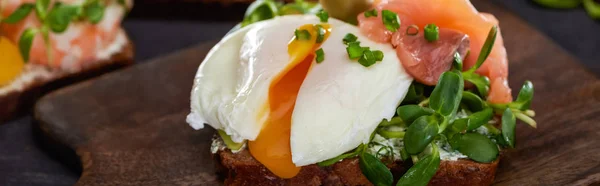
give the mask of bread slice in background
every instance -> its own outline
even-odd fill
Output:
[[[67,72],[59,70],[53,70],[37,64],[27,63],[23,72],[10,84],[6,86],[0,87],[0,124],[21,115],[29,112],[35,102],[43,95],[55,89],[105,73],[126,66],[133,64],[134,60],[134,46],[128,38],[126,44],[121,48],[120,52],[115,53],[109,59],[88,63],[91,65],[84,67],[81,71],[73,72]]]
[[[345,159],[333,165],[326,167],[320,167],[314,164],[302,167],[299,173],[296,177],[289,179],[282,179],[270,172],[267,168],[252,157],[247,149],[234,153],[227,149],[219,149],[213,156],[216,163],[219,176],[223,178],[225,185],[247,185],[251,186],[272,185],[309,185],[313,186],[320,185],[372,185],[362,173],[359,164],[358,158]],[[489,163],[478,163],[470,160],[462,159],[455,161],[441,161],[440,167],[435,175],[428,184],[431,185],[447,186],[462,185],[467,185],[471,186],[484,185],[491,185],[494,181],[495,175],[499,160]],[[399,161],[387,164],[394,176],[394,180],[398,180],[410,167],[413,163],[406,163]]]

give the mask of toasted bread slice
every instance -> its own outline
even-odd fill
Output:
[[[213,156],[217,163],[217,170],[220,176],[224,178],[225,185],[250,185],[254,186],[265,185],[372,185],[362,173],[357,158],[346,159],[327,167],[320,167],[315,164],[303,167],[298,175],[290,179],[282,179],[270,172],[267,168],[252,157],[248,150],[244,150],[234,153],[227,149],[219,149]],[[494,180],[495,174],[498,164],[498,160],[491,163],[478,163],[470,160],[462,159],[455,161],[442,161],[439,169],[428,185],[467,185],[471,186],[476,185],[491,185]],[[412,163],[406,163],[399,161],[387,164],[397,181],[408,169]]]
[[[74,72],[68,72],[57,70],[52,70],[42,65],[28,63],[25,67],[24,72],[15,80],[10,84],[0,88],[0,123],[8,120],[20,115],[28,112],[38,98],[39,98],[49,91],[80,81],[126,66],[133,64],[134,60],[134,46],[127,37],[127,42],[118,53],[113,54],[109,59],[101,61],[94,62],[80,71]]]

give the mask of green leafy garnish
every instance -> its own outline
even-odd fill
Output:
[[[486,104],[480,97],[473,93],[468,91],[463,91],[461,103],[465,105],[470,111],[474,111],[475,112],[483,110],[486,105]]]
[[[378,126],[382,127],[393,126],[404,126],[405,124],[405,122],[399,117],[394,117],[389,120],[385,119],[382,120]]]
[[[343,39],[343,43],[345,44],[349,44],[349,43],[357,41],[357,36],[353,35],[355,34],[349,33],[348,34],[347,33]]]
[[[489,108],[487,108],[481,111],[477,112],[476,112],[468,116],[466,119],[468,119],[468,123],[467,128],[469,130],[474,130],[485,124],[486,124],[492,119],[493,115],[493,109]]]
[[[529,109],[531,102],[533,98],[534,89],[532,84],[531,81],[525,81],[525,82],[520,91],[516,100],[510,104],[511,106],[512,107],[521,110],[525,110]]]
[[[457,110],[459,106],[462,97],[463,87],[463,77],[458,73],[450,71],[443,73],[440,77],[438,83],[434,89],[430,97],[430,107],[438,113],[442,115],[447,117],[453,115]]]
[[[594,19],[600,19],[600,4],[595,2],[593,1],[595,0],[583,0],[583,4],[589,16]]]
[[[453,56],[453,65],[454,69],[459,70],[457,71],[462,71],[463,66],[463,62],[461,57],[459,53],[457,51]]]
[[[384,57],[384,55],[382,51],[378,50],[373,50],[375,51],[372,51],[376,61],[382,61]]]
[[[274,18],[277,14],[278,10],[276,5],[274,1],[272,0],[257,0],[250,5],[247,10],[246,10],[244,19],[242,22],[242,27],[249,25],[253,23],[265,20]]]
[[[567,9],[574,8],[578,7],[581,3],[581,0],[532,0],[535,2],[546,7],[552,8],[563,9]]]
[[[438,133],[439,128],[438,123],[439,122],[435,116],[421,116],[412,123],[407,130],[405,135],[403,139],[404,139],[404,144],[409,154],[419,154],[432,142],[434,138]]]
[[[34,5],[29,3],[27,3],[20,5],[16,10],[5,19],[4,19],[0,22],[6,23],[13,24],[18,22],[22,20],[31,12],[34,7]]]
[[[371,50],[366,49],[365,51],[363,48],[363,55],[359,58],[358,62],[362,65],[366,67],[368,67],[376,63],[376,58],[374,54]]]
[[[218,133],[219,135],[223,140],[226,146],[231,150],[238,150],[242,148],[244,143],[237,143],[233,142],[233,141],[230,136],[225,133],[224,131],[220,130],[218,130]]]
[[[364,16],[368,18],[369,17],[377,17],[378,15],[378,14],[377,10],[373,9],[372,10],[366,11],[363,13]]]
[[[393,181],[393,176],[389,169],[382,163],[380,159],[368,153],[361,153],[359,157],[359,165],[362,172],[365,176],[373,185],[380,186],[387,186],[392,185]]]
[[[429,24],[424,27],[424,36],[427,41],[432,42],[437,41],[439,38],[439,28],[437,25],[433,24]]]
[[[422,116],[426,116],[431,115],[435,112],[431,109],[417,105],[404,105],[397,108],[397,113],[400,118],[408,125],[412,124],[416,119]]]
[[[350,42],[346,48],[347,53],[349,58],[352,59],[358,59],[361,57],[362,57],[363,52],[363,48],[360,45],[360,43],[355,41],[356,42]]]
[[[23,58],[26,63],[29,59],[29,55],[33,42],[35,35],[40,31],[36,29],[29,28],[24,31],[20,37],[19,44],[19,48],[21,55]]]
[[[516,119],[511,110],[512,109],[507,108],[504,112],[502,116],[502,138],[507,145],[512,148],[514,148],[515,144],[515,137],[516,123]]]
[[[473,71],[468,71],[462,73],[464,80],[465,80],[475,85],[479,93],[482,97],[487,97],[489,91],[490,83],[489,78],[485,76],[482,76],[478,74]]]
[[[382,19],[383,23],[387,30],[391,31],[392,32],[396,32],[400,27],[400,20],[396,13],[393,12],[388,10],[382,10],[381,13],[382,15]]]
[[[325,55],[323,50],[324,49],[320,48],[315,52],[316,56],[316,61],[317,63],[321,63],[324,59]]]
[[[317,16],[318,18],[319,16],[320,22],[325,23],[327,23],[329,18],[329,14],[326,11],[322,10],[320,11],[316,14]]]
[[[406,35],[413,36],[418,35],[419,31],[419,27],[418,26],[413,24],[413,25],[408,26],[406,30]]]
[[[497,27],[495,24],[490,30],[487,37],[485,42],[481,50],[476,63],[476,64],[468,70],[472,72],[478,69],[488,57],[491,52],[495,42],[497,34]]]
[[[329,166],[334,164],[344,159],[354,157],[358,155],[359,153],[359,151],[356,151],[347,153],[341,155],[324,161],[317,163],[318,166],[323,167]],[[360,145],[359,148],[361,148]]]
[[[321,25],[316,25],[315,27],[317,30],[317,36],[316,43],[321,43],[323,42],[325,37],[326,31]]]
[[[55,6],[48,14],[47,19],[47,23],[50,27],[51,30],[56,33],[61,33],[65,31],[68,27],[71,21],[75,19],[81,12],[81,7],[68,5],[58,5],[60,6]]]
[[[95,24],[99,23],[102,19],[104,15],[104,11],[105,9],[104,5],[102,5],[100,1],[95,1],[84,7],[84,14],[87,19],[92,23]]]
[[[485,136],[478,133],[468,133],[464,134],[458,134],[454,135],[450,142],[451,146],[463,154],[467,156],[471,159],[478,162],[487,163],[491,162],[497,159],[499,152],[497,145]]]
[[[36,0],[35,6],[36,12],[36,14],[40,20],[44,21],[47,15],[47,11],[49,7],[50,4],[50,0]]]
[[[426,156],[420,160],[409,169],[401,178],[398,182],[396,186],[404,186],[408,185],[413,186],[426,186],[432,178],[436,173],[439,168],[441,161],[438,148],[435,144],[432,144],[432,153]]]
[[[309,40],[311,39],[311,35],[308,30],[303,29],[301,30],[296,29],[294,33],[295,35],[295,39],[298,40]]]

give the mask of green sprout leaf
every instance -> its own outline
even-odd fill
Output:
[[[487,97],[489,90],[490,86],[490,82],[488,77],[485,76],[481,76],[473,72],[466,71],[468,72],[462,72],[463,76],[464,80],[465,80],[475,85],[477,89],[477,90],[482,97]]]
[[[452,147],[468,157],[473,160],[478,162],[487,163],[494,161],[498,157],[499,151],[497,145],[485,136],[478,133],[468,133],[463,135],[459,134],[454,135],[450,141]]]
[[[470,111],[477,112],[483,110],[486,105],[486,104],[480,97],[473,93],[468,91],[463,91],[461,103],[467,106]]]
[[[460,104],[461,99],[464,85],[462,76],[458,73],[450,71],[445,72],[441,75],[438,83],[434,89],[430,97],[430,107],[438,113],[446,117],[453,115],[457,110]]]
[[[226,146],[231,150],[238,150],[242,148],[244,143],[237,143],[233,142],[233,141],[230,136],[225,133],[224,131],[220,130],[218,130],[218,133],[219,135],[223,140]]]
[[[574,8],[578,7],[581,3],[581,0],[532,0],[535,2],[545,7],[551,8],[562,9],[567,9]]]
[[[408,91],[407,94],[402,102],[402,104],[413,103],[418,103],[423,96],[424,92],[424,85],[421,84],[416,82],[413,82],[410,86]]]
[[[476,64],[468,71],[473,72],[479,68],[485,61],[488,57],[491,52],[496,39],[497,33],[497,26],[493,26],[490,30],[487,37],[485,42],[481,50],[476,63]]]
[[[431,115],[435,112],[431,109],[417,105],[405,105],[397,108],[397,113],[400,118],[408,125],[412,124],[415,120],[422,116],[426,116]]]
[[[584,7],[586,10],[589,16],[594,19],[600,19],[600,4],[595,2],[593,1],[595,0],[583,0]]]
[[[342,160],[347,158],[351,158],[357,156],[359,153],[359,151],[356,151],[352,152],[346,153],[330,159],[317,163],[318,166],[323,167],[330,166]],[[359,145],[359,149],[361,148]],[[362,147],[362,144],[361,145]]]
[[[316,14],[319,18],[321,20],[319,21],[323,23],[327,23],[329,18],[329,14],[325,11],[321,10],[322,11],[320,11]]]
[[[492,119],[493,115],[493,109],[491,108],[487,108],[483,110],[472,114],[468,116],[468,120],[469,120],[467,129],[470,130],[474,130],[485,124],[486,124]]]
[[[48,14],[47,19],[47,23],[50,27],[51,30],[56,33],[61,33],[65,31],[68,27],[71,21],[75,19],[79,14],[80,16],[81,11],[80,7],[76,6],[66,5],[61,5],[59,6],[55,6]]]
[[[100,22],[102,19],[104,15],[104,11],[105,9],[104,5],[102,5],[100,1],[94,1],[94,2],[88,5],[84,8],[84,15],[92,24],[96,24]]]
[[[29,61],[29,55],[35,36],[39,31],[39,30],[31,28],[29,28],[24,31],[20,37],[19,42],[19,48],[21,55],[26,63],[27,62]]]
[[[531,102],[533,98],[534,90],[534,89],[533,85],[531,81],[525,81],[525,82],[520,91],[516,100],[510,104],[511,107],[516,108],[520,110],[526,110],[530,108]]]
[[[502,116],[502,136],[503,140],[509,147],[514,148],[515,142],[516,123],[516,119],[512,112],[510,108],[507,108],[504,112]]]
[[[373,185],[380,186],[387,186],[392,185],[393,181],[393,176],[389,169],[380,161],[380,159],[368,153],[362,153],[359,157],[359,165],[362,172]]]
[[[278,12],[277,7],[274,1],[272,0],[257,0],[250,5],[247,10],[246,10],[244,19],[242,22],[242,27],[249,25],[253,23],[265,20],[274,18],[278,15],[277,12]]]
[[[433,116],[421,116],[410,125],[405,134],[404,138],[404,144],[409,154],[418,154],[422,152],[426,147],[426,146],[430,144],[438,133],[439,129],[437,117]]]
[[[433,143],[432,146],[433,150],[432,154],[426,156],[411,167],[400,179],[397,184],[397,186],[404,186],[408,185],[413,186],[426,186],[435,174],[439,168],[441,162],[438,149]]]
[[[2,22],[12,24],[16,23],[22,20],[27,17],[27,15],[31,12],[34,7],[34,5],[29,3],[25,3],[25,4],[20,5],[16,10],[5,19],[0,22]]]
[[[43,21],[44,21],[46,17],[48,8],[49,8],[50,2],[50,0],[36,0],[35,7],[36,13],[39,19]]]
[[[382,120],[378,126],[380,127],[395,126],[405,126],[405,124],[401,117],[394,117],[389,120],[385,119]]]

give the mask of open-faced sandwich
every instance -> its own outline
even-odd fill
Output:
[[[10,118],[30,107],[34,100],[44,92],[50,89],[112,69],[133,63],[133,48],[124,31],[121,27],[121,22],[123,18],[133,5],[131,0],[0,0],[0,121]]]
[[[191,96],[191,112],[186,120],[196,130],[207,124],[218,130],[211,150],[228,185],[492,185],[502,149],[515,147],[515,124],[517,118],[534,127],[536,123],[532,118],[535,114],[530,108],[533,92],[532,82],[526,82],[514,101],[507,82],[508,62],[497,20],[492,15],[478,12],[468,0],[384,0],[375,2],[322,0],[319,4],[297,1],[291,4],[282,4],[266,0],[255,2],[250,6],[240,27],[226,36],[209,52],[197,72]]]

